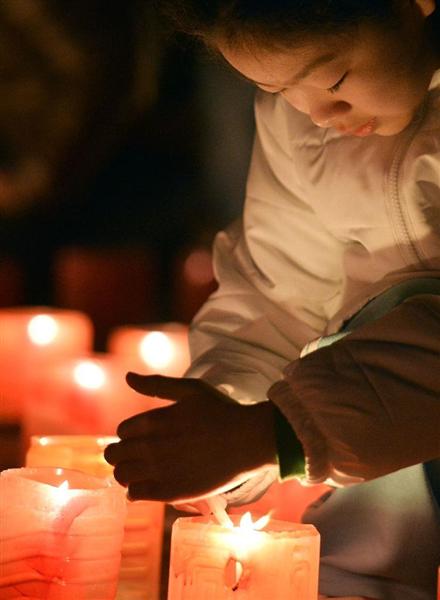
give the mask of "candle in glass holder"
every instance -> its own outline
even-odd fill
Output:
[[[136,371],[147,374],[157,373],[162,375],[178,377],[183,375],[190,363],[188,341],[188,326],[177,323],[167,323],[159,325],[152,325],[148,327],[134,327],[128,326],[120,327],[111,332],[108,342],[108,348],[110,352],[124,359],[127,363],[129,370]]]
[[[59,468],[22,468],[5,470],[0,475],[0,597],[7,599],[25,597],[34,599],[67,600],[114,600],[121,557],[121,549],[126,506],[124,490],[115,482],[98,478],[76,471]]]
[[[132,390],[125,381],[126,367],[118,358],[104,353],[85,356],[81,358],[61,360],[40,371],[25,402],[23,426],[25,440],[31,435],[60,434],[81,434],[114,435],[120,422],[133,415],[157,406],[153,400]]]
[[[0,310],[0,417],[4,420],[16,420],[21,418],[24,399],[35,375],[43,368],[62,357],[86,353],[91,350],[93,337],[93,327],[90,319],[82,312],[41,307],[19,307]]]
[[[234,526],[230,528],[221,526],[206,517],[186,517],[175,520],[172,532],[168,600],[274,600],[318,600],[318,582],[320,537],[316,529],[311,525],[270,520],[265,526],[260,522],[253,523],[249,512],[239,520],[238,516],[231,516]]]
[[[135,501],[127,503],[127,513],[124,529],[124,537],[122,545],[122,557],[117,594],[117,600],[159,600],[161,559],[164,527],[164,502]],[[33,436],[26,458],[26,466],[49,466],[54,465],[67,468],[80,470],[99,477],[113,477],[113,467],[104,460],[103,451],[107,445],[119,441],[118,437],[82,435]]]

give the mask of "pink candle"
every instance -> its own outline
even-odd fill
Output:
[[[161,559],[164,524],[164,504],[160,502],[137,501],[127,503],[127,510],[122,547],[122,556],[117,595],[117,600],[159,600]],[[100,437],[84,435],[70,436],[33,436],[26,458],[26,466],[47,466],[54,465],[83,471],[101,477],[113,477],[113,468],[104,459],[103,450],[109,444],[119,440],[115,437]]]
[[[24,435],[77,434],[114,435],[118,425],[122,420],[155,406],[152,400],[133,391],[125,382],[126,366],[119,360],[106,354],[94,354],[81,358],[64,360],[53,364],[49,368],[41,369],[33,386],[31,395],[26,403],[24,414]]]
[[[125,495],[123,489],[114,482],[96,478],[77,471],[72,471],[59,468],[23,468],[3,471],[0,475],[0,597],[5,599],[22,597],[38,599],[63,600],[114,600],[120,562],[125,510]]]
[[[260,600],[277,599],[302,600],[317,600],[318,594],[319,549],[320,541],[318,532],[312,525],[300,524],[272,520],[260,530],[255,530],[263,523],[252,523],[249,512],[240,525],[238,516],[233,517],[234,528],[223,527],[205,517],[181,518],[174,523],[172,534],[168,600]]]
[[[147,327],[136,327],[124,326],[116,329],[109,335],[108,348],[111,353],[126,360],[128,369],[148,374],[156,373],[164,375],[178,377],[183,375],[190,363],[188,343],[188,326],[177,323],[160,324]]]
[[[80,312],[40,307],[21,307],[0,310],[0,419],[5,420],[19,420],[22,414],[23,402],[36,373],[59,358],[89,352],[92,346],[93,328],[90,319]]]

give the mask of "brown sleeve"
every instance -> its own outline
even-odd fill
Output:
[[[286,371],[285,381],[279,382],[269,390],[269,396],[288,420],[304,447],[308,479],[313,483],[340,475],[343,484],[344,477],[367,480],[375,478],[408,466],[440,457],[440,296],[420,295],[407,300],[384,317],[360,328],[341,340],[292,363]]]

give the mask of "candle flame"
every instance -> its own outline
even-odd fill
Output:
[[[150,367],[154,369],[160,369],[169,366],[174,357],[175,353],[174,345],[165,333],[157,331],[153,331],[145,335],[140,343],[139,350],[143,361]]]
[[[60,505],[65,505],[69,498],[69,484],[67,480],[63,481],[59,486],[54,489],[55,498],[56,502]]]
[[[263,529],[269,522],[271,517],[271,512],[261,517],[254,522],[250,512],[245,512],[241,518],[238,527],[234,527],[234,535],[233,539],[234,555],[228,562],[226,572],[227,585],[235,592],[239,587],[244,573],[244,568],[242,561],[246,559],[250,550],[263,542],[263,538],[259,531]]]
[[[39,346],[46,346],[53,342],[57,335],[59,330],[58,324],[54,318],[48,315],[41,314],[32,318],[29,322],[27,328],[28,335],[33,343]]]
[[[257,531],[261,530],[269,523],[271,515],[270,512],[266,515],[260,517],[257,521],[253,522],[250,512],[245,512],[240,521],[239,527],[246,531]]]
[[[76,383],[81,387],[92,390],[96,390],[100,388],[105,384],[106,378],[105,371],[97,364],[91,361],[83,361],[74,368],[73,376]]]

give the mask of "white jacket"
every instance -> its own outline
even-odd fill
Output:
[[[193,362],[187,376],[201,377],[242,402],[254,402],[264,399],[270,384],[282,378],[285,367],[297,357],[305,344],[323,333],[332,333],[370,298],[394,284],[409,277],[440,274],[440,74],[438,70],[421,113],[408,128],[397,136],[360,138],[344,136],[337,132],[316,127],[307,116],[296,111],[279,95],[259,93],[256,99],[256,137],[248,181],[243,220],[217,235],[214,250],[214,266],[219,288],[197,314],[191,328],[190,343]]]
[[[187,376],[201,377],[242,402],[259,402],[269,397],[285,415],[304,448],[308,481],[313,482],[329,478],[341,484],[360,480],[367,483],[338,490],[319,506],[311,507],[304,518],[317,525],[322,537],[320,592],[331,595],[362,595],[383,600],[432,600],[440,557],[440,524],[438,510],[423,463],[440,458],[440,296],[420,295],[396,308],[382,320],[359,329],[337,343],[298,360],[301,349],[315,337],[334,333],[369,300],[408,278],[440,277],[440,72],[436,73],[423,107],[410,126],[397,136],[345,137],[331,130],[319,129],[277,95],[259,94],[256,101],[257,133],[249,175],[243,221],[216,236],[214,263],[219,287],[195,317],[189,337],[193,362]],[[268,475],[231,493],[249,495],[267,486]]]

